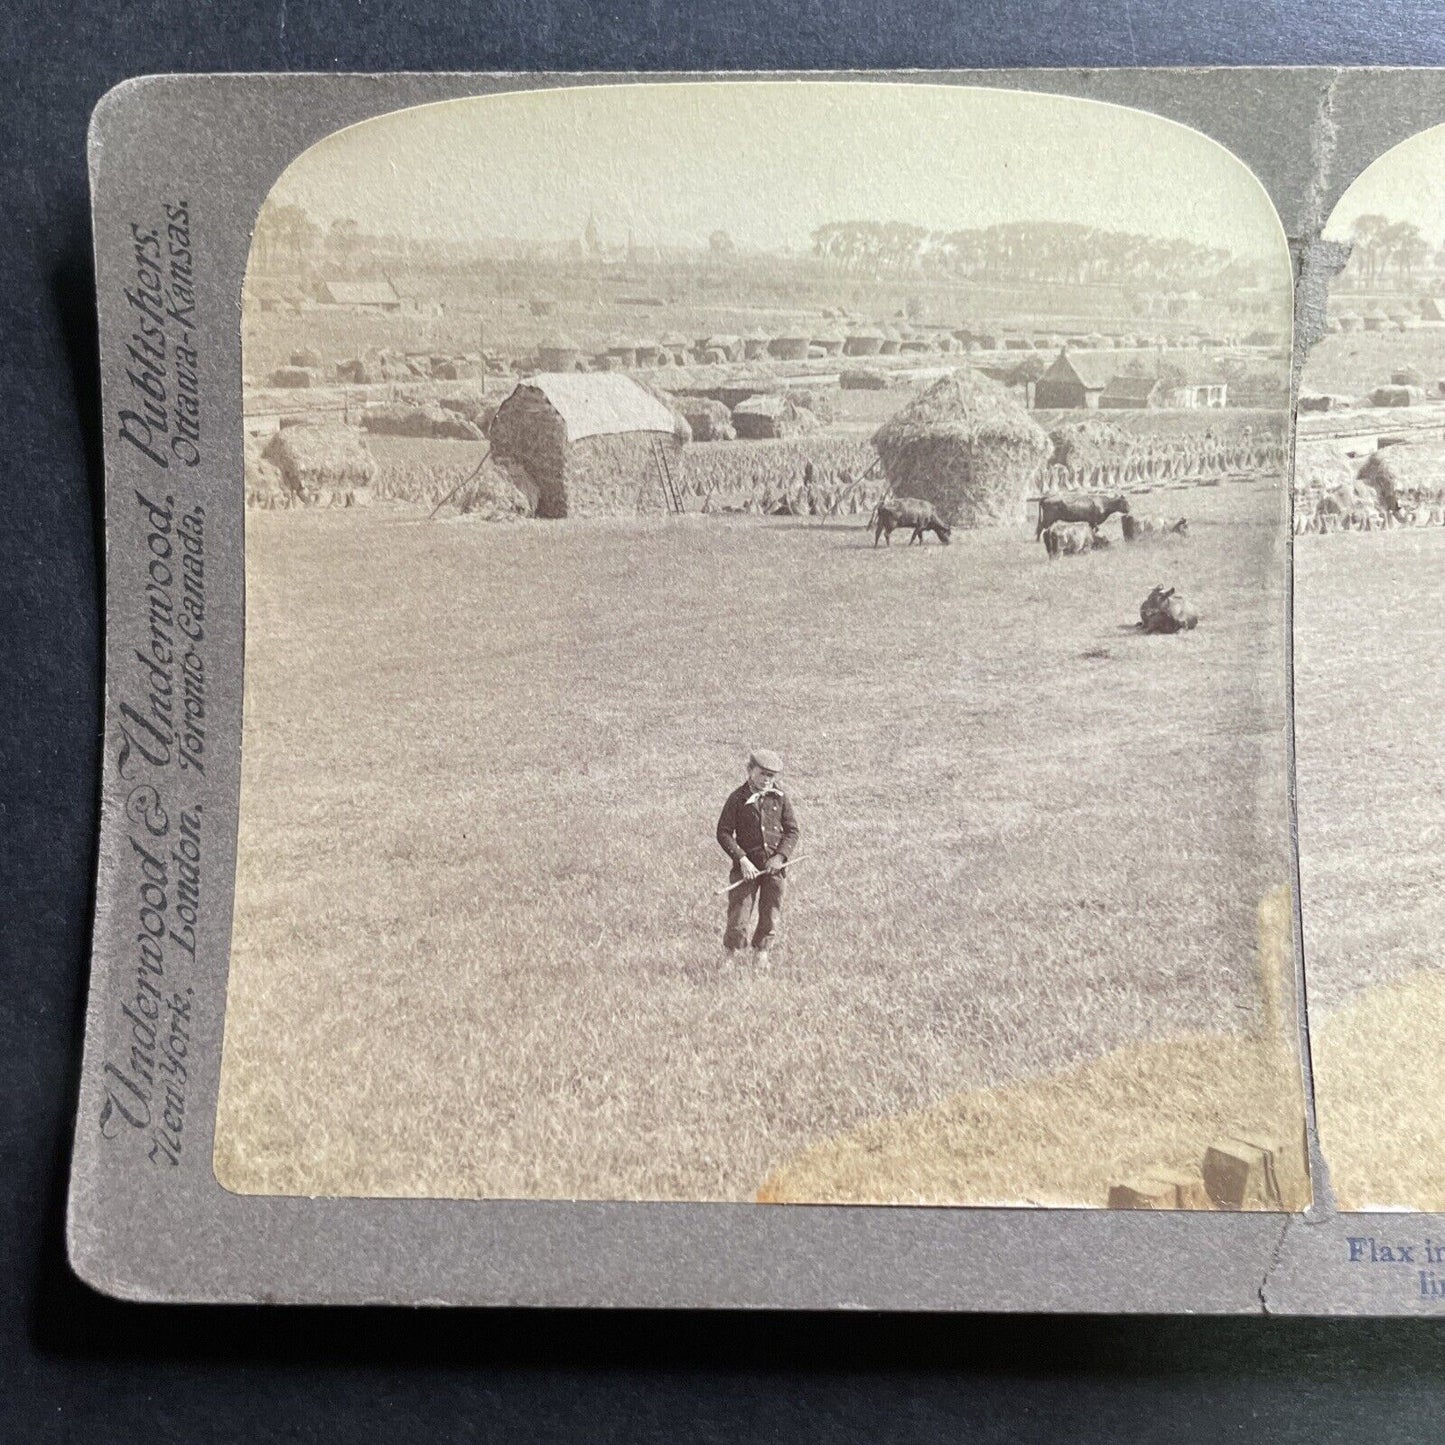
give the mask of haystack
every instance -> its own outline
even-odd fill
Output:
[[[565,333],[555,332],[545,337],[538,345],[538,359],[539,369],[548,372],[565,372],[575,370],[582,359],[583,353],[576,341]]]
[[[769,345],[769,353],[775,358],[781,360],[808,360],[810,337],[792,335],[774,337]]]
[[[270,385],[279,388],[308,388],[318,383],[319,377],[316,371],[307,367],[285,366],[275,369],[271,374]]]
[[[845,370],[840,373],[839,380],[840,390],[886,390],[889,385],[889,378],[883,371],[861,370]]]
[[[1342,312],[1335,318],[1340,332],[1347,333],[1359,331],[1363,324],[1362,318],[1357,314],[1352,312]]]
[[[744,342],[744,360],[754,360],[764,357],[768,354],[769,336],[761,330],[755,330],[743,338]]]
[[[787,393],[787,398],[793,402],[796,407],[806,408],[822,425],[830,425],[836,418],[836,407],[832,393],[828,390],[816,388],[790,388]]]
[[[871,439],[884,467],[890,490],[896,495],[917,497],[931,502],[947,522],[957,527],[979,527],[1025,522],[1028,500],[1051,448],[1047,435],[1000,385],[966,367],[939,380],[910,405],[886,422]]]
[[[513,464],[504,464],[489,455],[479,469],[477,475],[457,496],[454,504],[459,514],[487,521],[507,521],[518,520],[532,515],[536,502],[536,496],[523,469]]]
[[[1396,368],[1392,371],[1390,380],[1392,385],[1422,388],[1426,386],[1426,378],[1422,371],[1411,365]]]
[[[468,440],[482,440],[482,428],[455,411],[435,405],[380,404],[368,407],[360,415],[363,430],[380,435]]]
[[[850,331],[846,336],[843,349],[843,354],[851,357],[876,355],[880,352],[884,338],[882,332],[876,328],[869,327]]]
[[[1135,436],[1123,427],[1101,420],[1086,420],[1064,424],[1049,431],[1048,437],[1052,447],[1049,465],[1060,465],[1076,470],[1107,465],[1123,460],[1133,448]]]
[[[622,374],[538,374],[521,380],[500,406],[489,428],[493,459],[505,469],[523,468],[536,497],[536,515],[549,518],[629,514],[643,510],[658,511],[665,506],[664,477],[680,478],[682,447],[690,434],[687,423],[651,389]]]
[[[277,432],[264,449],[263,459],[276,466],[287,489],[307,501],[329,500],[332,495],[368,488],[376,475],[376,464],[359,430],[348,426],[300,426]]]
[[[783,438],[806,434],[818,429],[818,419],[809,411],[785,397],[777,395],[757,395],[739,403],[732,411],[732,421],[738,437],[751,440]]]
[[[1390,446],[1373,452],[1359,470],[1358,478],[1375,492],[1383,509],[1391,512],[1405,499],[1434,502],[1445,499],[1445,442],[1431,441]]]
[[[304,348],[292,352],[289,357],[289,365],[296,368],[319,369],[324,366],[324,359],[319,351],[312,348]]]
[[[720,401],[702,397],[684,397],[676,404],[690,427],[693,439],[699,441],[734,440],[737,435],[729,408]]]
[[[1371,403],[1377,407],[1391,407],[1414,406],[1424,402],[1424,387],[1412,385],[1390,385],[1376,387],[1371,394]]]

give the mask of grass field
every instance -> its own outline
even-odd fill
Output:
[[[831,1139],[979,1088],[1055,1075],[1139,1042],[1219,1035],[1219,1092],[1199,1105],[1221,1131],[1242,1124],[1232,1049],[1257,1023],[1256,906],[1290,876],[1285,797],[1281,487],[1272,482],[1170,493],[1193,527],[1187,543],[1123,549],[1047,565],[1042,549],[1009,532],[957,534],[953,547],[873,549],[860,528],[752,519],[429,525],[404,512],[259,513],[249,518],[246,722],[235,932],[216,1153],[218,1177],[239,1191],[315,1194],[750,1199],[779,1167]],[[724,860],[711,834],[751,743],[783,751],[809,855],[790,883],[786,943],[766,976],[719,961]],[[1203,614],[1197,633],[1147,638],[1133,629],[1140,599],[1161,578],[1180,586]],[[1020,1200],[1068,1193],[1070,1181],[1020,1177],[1004,1183]],[[1113,1168],[1108,1134],[1076,1142],[1100,1170]],[[1249,1111],[1300,1109],[1291,1093],[1248,1102]],[[1143,1075],[1131,1105],[1152,1118],[1156,1102]],[[960,1168],[957,1202],[977,1202],[976,1183]]]
[[[1393,369],[1412,365],[1424,372],[1427,394],[1437,395],[1437,380],[1445,376],[1445,326],[1435,325],[1399,331],[1340,333],[1323,337],[1310,349],[1304,389],[1353,397],[1367,396],[1377,386],[1389,383]]]
[[[1445,1082],[1440,1050],[1442,939],[1445,934],[1445,745],[1445,671],[1441,668],[1439,620],[1445,610],[1445,534],[1434,529],[1298,538],[1296,552],[1296,721],[1301,880],[1311,1025],[1328,1043],[1316,1047],[1314,1062],[1321,1135],[1343,1199],[1445,1209],[1445,1183],[1438,1168],[1437,1107]],[[1413,1159],[1400,1139],[1415,1139]]]

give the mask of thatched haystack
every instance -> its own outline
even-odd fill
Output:
[[[1358,314],[1351,312],[1342,312],[1335,319],[1338,324],[1339,332],[1348,333],[1356,332],[1362,329],[1363,321]]]
[[[278,467],[264,456],[262,446],[256,438],[248,435],[245,439],[243,448],[245,501],[247,505],[268,508],[290,505],[294,496],[287,487]]]
[[[1433,441],[1393,445],[1373,452],[1358,471],[1358,479],[1374,491],[1383,510],[1394,511],[1402,501],[1445,501],[1445,442]]]
[[[379,435],[446,439],[481,440],[484,434],[481,427],[456,412],[435,404],[419,405],[389,403],[368,406],[361,414],[361,425],[364,430]]]
[[[458,514],[486,521],[514,521],[533,515],[536,499],[535,494],[529,491],[529,481],[524,470],[514,464],[502,464],[489,454],[476,477],[456,498],[455,504]]]
[[[1363,325],[1365,331],[1382,331],[1387,329],[1389,324],[1389,316],[1381,309],[1377,307],[1371,309],[1364,314]]]
[[[857,369],[859,370],[845,370],[840,373],[839,380],[840,390],[887,390],[890,383],[887,374],[880,371]]]
[[[319,374],[311,368],[295,366],[285,366],[274,369],[270,378],[270,385],[277,388],[299,389],[313,387],[319,380]]]
[[[1027,519],[1027,502],[1050,451],[1049,439],[1018,402],[999,385],[969,368],[962,368],[941,379],[883,425],[872,438],[893,493],[929,500],[950,525],[976,527],[1021,523]]]
[[[885,325],[880,328],[881,338],[878,354],[883,355],[896,355],[900,353],[901,338],[896,328],[889,325]]]
[[[1393,407],[1414,406],[1424,403],[1424,387],[1411,385],[1390,385],[1376,387],[1371,394],[1371,404],[1377,407]]]
[[[850,357],[865,356],[873,356],[880,353],[883,341],[883,334],[878,328],[866,327],[850,331],[845,337],[843,354]]]
[[[755,360],[767,356],[770,338],[766,333],[760,330],[754,330],[743,338],[744,360]]]
[[[1412,365],[1407,365],[1393,369],[1390,379],[1392,385],[1422,388],[1426,387],[1426,378],[1422,371]]]
[[[769,352],[772,357],[781,360],[807,360],[809,355],[810,337],[791,335],[774,337],[769,344]]]
[[[305,502],[318,503],[342,499],[353,493],[368,491],[376,473],[376,464],[359,430],[348,426],[299,426],[276,432],[264,450],[261,457],[277,468],[287,490]]]
[[[577,342],[565,333],[557,332],[546,336],[538,345],[538,361],[539,369],[546,372],[566,372],[575,370],[583,359],[583,353]]]
[[[1086,420],[1063,424],[1047,433],[1052,449],[1048,465],[1062,465],[1074,471],[1121,462],[1134,448],[1135,436],[1123,427],[1103,420]]]
[[[687,397],[679,399],[676,404],[689,425],[694,441],[734,440],[737,435],[729,408],[720,401],[702,397]]]
[[[441,396],[437,400],[437,405],[443,410],[460,416],[473,425],[484,436],[499,405],[499,399],[494,397],[489,398],[477,392],[459,392]]]
[[[519,382],[497,411],[489,429],[493,458],[504,468],[522,467],[536,496],[536,515],[547,518],[627,514],[664,509],[663,468],[679,479],[683,445],[690,434],[687,423],[651,389],[626,376],[614,373],[537,374]]]
[[[830,390],[816,387],[810,388],[788,388],[787,397],[798,407],[805,408],[823,425],[830,425],[836,419],[836,405]]]
[[[319,351],[312,348],[303,348],[292,352],[289,357],[289,365],[292,367],[318,370],[324,366],[324,359]]]
[[[818,420],[811,412],[784,396],[768,394],[753,396],[739,403],[732,411],[732,421],[738,437],[751,440],[776,439],[807,434],[818,429]]]

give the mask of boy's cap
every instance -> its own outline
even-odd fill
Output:
[[[755,766],[769,772],[780,773],[783,769],[783,763],[781,758],[776,752],[766,749],[755,749],[749,755],[748,762],[750,766]]]

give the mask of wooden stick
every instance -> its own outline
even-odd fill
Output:
[[[729,892],[747,882],[756,881],[752,879],[742,878],[721,888],[714,890],[715,895],[721,895]],[[785,865],[785,869],[805,860],[809,855],[799,855],[798,857],[789,859]],[[767,873],[767,869],[760,869],[757,876],[761,877]]]

